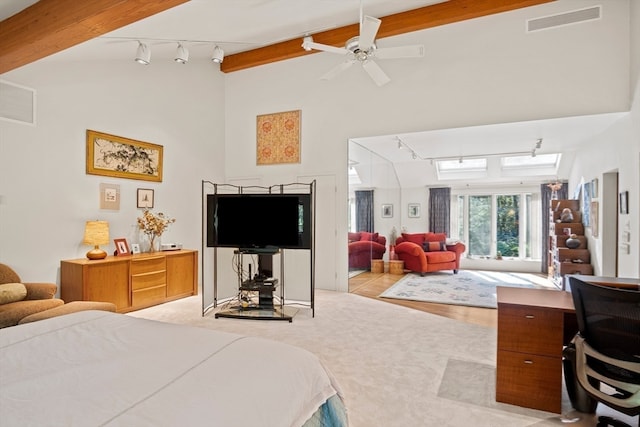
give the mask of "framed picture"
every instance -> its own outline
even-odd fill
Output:
[[[162,182],[163,146],[90,130],[86,132],[86,173],[89,174],[132,179]]]
[[[146,208],[150,209],[154,207],[154,189],[137,189],[137,208]]]
[[[628,208],[628,191],[624,191],[619,193],[619,210],[620,214],[627,214],[629,213]]]
[[[393,205],[391,204],[383,204],[382,207],[382,212],[381,216],[384,218],[389,218],[393,217]]]
[[[100,183],[100,209],[116,210],[120,210],[120,186],[112,184]]]
[[[125,238],[119,238],[114,240],[115,245],[116,249],[115,254],[117,256],[130,255],[131,253],[127,242]]]
[[[411,218],[419,218],[420,216],[420,204],[408,204],[408,217]]]
[[[131,244],[131,253],[133,254],[137,254],[141,253],[140,245],[138,243],[135,243]]]
[[[301,127],[300,122],[301,114],[301,110],[283,112],[261,115],[257,116],[257,120],[256,127],[257,131],[256,160],[257,165],[281,164],[286,163],[300,163],[300,141]]]
[[[599,234],[599,223],[598,225],[599,217],[599,202],[597,201],[592,201],[591,204],[591,217],[592,237],[597,238]]]

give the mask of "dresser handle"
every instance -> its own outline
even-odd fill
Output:
[[[533,315],[525,315],[525,318],[528,319],[533,319],[536,317]]]
[[[529,364],[529,365],[533,364],[533,361],[529,360],[525,360],[524,363],[525,364]]]

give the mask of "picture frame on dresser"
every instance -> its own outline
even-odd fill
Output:
[[[114,239],[115,249],[116,247],[115,254],[117,256],[119,256],[130,255],[131,253],[129,246],[125,238],[117,238],[119,239]]]

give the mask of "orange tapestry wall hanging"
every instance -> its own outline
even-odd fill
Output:
[[[300,163],[300,122],[301,110],[290,111],[261,115],[257,116],[257,165],[262,165],[288,163]]]

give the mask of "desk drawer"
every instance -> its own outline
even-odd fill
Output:
[[[562,364],[559,358],[526,354],[522,353],[498,350],[497,355],[496,382],[496,401],[541,410],[557,413],[561,413],[562,373]]]
[[[498,350],[506,350],[537,355],[551,356],[561,358],[563,338],[563,312],[534,307],[515,305],[504,305],[500,304],[498,308]]]

